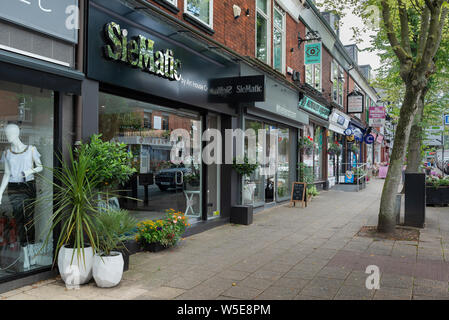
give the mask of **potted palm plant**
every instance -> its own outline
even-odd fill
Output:
[[[94,252],[98,251],[98,238],[94,221],[93,215],[98,212],[98,192],[101,180],[96,172],[90,169],[91,155],[87,149],[80,150],[75,157],[73,151],[69,147],[69,157],[68,162],[60,157],[60,167],[46,168],[52,172],[54,180],[41,176],[44,182],[52,186],[52,191],[35,200],[34,204],[43,202],[47,206],[53,206],[54,210],[48,222],[48,229],[41,250],[45,249],[53,238],[53,231],[58,230],[58,236],[56,242],[54,264],[57,263],[62,280],[68,285],[79,285],[91,281]]]
[[[106,288],[113,287],[119,284],[123,275],[124,263],[124,259],[122,253],[118,250],[122,249],[126,250],[124,242],[133,238],[131,233],[136,227],[137,221],[129,215],[129,211],[117,209],[102,210],[96,214],[95,219],[96,230],[98,234],[98,247],[99,251],[94,255],[93,270],[93,277],[98,287]]]

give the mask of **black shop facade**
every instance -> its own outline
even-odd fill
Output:
[[[204,43],[185,32],[180,31],[180,26],[162,19],[153,11],[135,10],[117,1],[90,0],[89,8],[86,75],[88,79],[84,88],[83,120],[84,138],[99,133],[104,141],[114,141],[125,143],[133,155],[133,165],[137,172],[125,187],[127,191],[118,202],[121,208],[129,210],[132,215],[141,220],[163,218],[166,209],[174,209],[185,213],[192,225],[187,232],[193,233],[229,221],[232,193],[230,180],[232,167],[217,163],[205,164],[200,157],[207,143],[202,139],[206,130],[215,129],[224,134],[224,130],[236,127],[236,109],[233,103],[210,102],[209,86],[211,80],[239,76],[239,67],[230,57],[216,53],[209,48],[210,44]],[[172,163],[171,153],[175,142],[170,139],[172,132],[182,130],[189,134],[190,143],[183,150],[189,154],[181,163]],[[139,200],[130,200],[125,197],[131,197]]]

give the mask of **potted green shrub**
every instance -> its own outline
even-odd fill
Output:
[[[93,264],[93,277],[98,287],[108,288],[113,287],[119,284],[122,278],[124,266],[124,259],[122,253],[117,250],[125,249],[124,242],[132,238],[131,233],[137,224],[137,220],[131,217],[128,211],[117,209],[101,210],[95,215],[95,224],[98,237],[98,252],[95,254]]]
[[[441,176],[435,175],[430,176],[426,177],[426,205],[449,205],[449,178]]]

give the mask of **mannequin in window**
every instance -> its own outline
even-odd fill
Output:
[[[16,220],[18,239],[23,247],[30,243],[34,243],[35,237],[35,233],[33,224],[34,212],[34,207],[29,205],[36,197],[36,190],[34,174],[41,172],[43,168],[40,158],[41,156],[34,146],[23,144],[20,139],[20,128],[15,124],[8,124],[5,129],[7,141],[12,145],[3,152],[2,159],[5,164],[5,170],[2,182],[0,186],[0,205],[1,205],[4,192],[7,189],[8,198],[13,210],[13,215]]]

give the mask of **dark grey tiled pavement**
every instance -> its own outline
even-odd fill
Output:
[[[376,225],[382,180],[373,180],[367,189],[358,193],[331,191],[324,192],[310,203],[309,208],[290,208],[286,205],[255,214],[253,226],[226,225],[185,239],[178,247],[159,253],[140,253],[132,256],[130,270],[124,274],[121,284],[114,289],[100,289],[93,282],[77,290],[67,290],[61,280],[53,279],[0,295],[1,299],[206,299],[295,299],[299,300],[320,299],[352,300],[363,299],[449,299],[449,208],[427,208],[427,224],[418,241],[401,241],[377,240],[355,236],[363,225]],[[377,265],[381,270],[380,290],[367,290],[365,284],[368,275],[364,271],[368,265]]]

